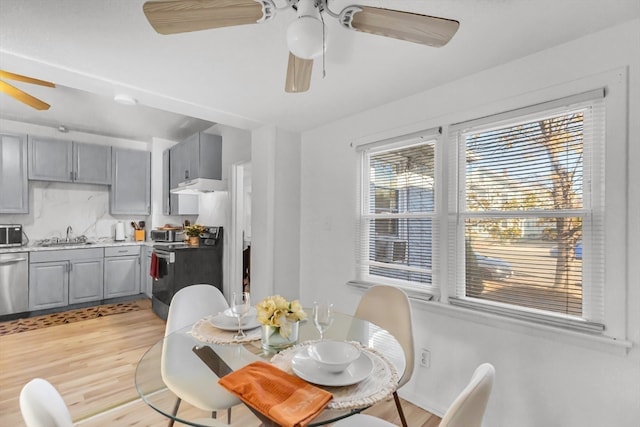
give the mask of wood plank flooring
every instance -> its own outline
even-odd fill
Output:
[[[167,420],[140,400],[135,389],[133,378],[137,362],[147,349],[163,336],[165,323],[148,309],[113,315],[4,336],[0,336],[0,426],[24,426],[19,407],[19,396],[22,386],[33,378],[40,377],[49,380],[58,390],[67,404],[76,425],[80,427],[135,426],[145,427],[166,426]],[[403,400],[403,406],[410,427],[436,427],[439,423],[439,418]],[[397,425],[401,425],[392,399],[375,406],[366,412],[388,420]],[[235,426],[257,427],[260,423],[248,410],[241,405],[233,409],[232,421]],[[179,412],[205,417],[211,415],[183,403]]]

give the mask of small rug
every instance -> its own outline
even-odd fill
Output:
[[[0,336],[44,328],[57,325],[69,323],[117,314],[151,308],[151,302],[147,299],[141,299],[139,300],[89,307],[39,316],[26,318],[17,319],[0,323]]]

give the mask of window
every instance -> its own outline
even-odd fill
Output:
[[[358,244],[359,280],[430,289],[433,282],[432,272],[434,263],[433,249],[436,233],[434,226],[436,211],[434,195],[436,139],[440,129],[418,133],[359,147],[362,157],[362,179],[360,195],[361,205]]]
[[[450,276],[454,285],[452,303],[540,322],[596,331],[604,328],[603,282],[604,258],[603,248],[604,194],[604,122],[603,91],[596,91],[574,97],[452,126],[450,140],[456,145],[455,164],[450,166],[457,171],[457,185],[450,189],[450,200],[458,221],[450,226],[450,241],[455,243],[455,263]]]

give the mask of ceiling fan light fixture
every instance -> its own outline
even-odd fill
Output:
[[[323,24],[319,19],[309,16],[304,16],[297,19],[290,24],[287,30],[287,42],[290,52],[296,56],[303,59],[312,59],[322,54],[323,48]]]
[[[129,95],[125,94],[116,94],[114,97],[114,101],[118,103],[123,105],[132,106],[137,104],[137,100]]]

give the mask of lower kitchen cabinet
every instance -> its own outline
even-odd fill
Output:
[[[36,252],[30,253],[29,282],[29,311],[60,307],[77,303],[101,300],[103,296],[103,251],[100,247],[90,249],[76,249]]]
[[[151,260],[152,256],[153,248],[149,246],[144,246],[142,251],[143,253],[142,259],[141,282],[141,293],[145,293],[149,298],[152,298],[152,293],[153,279],[150,274]]]
[[[140,278],[141,266],[140,245],[121,246],[105,248],[104,259],[104,299],[138,294],[140,293]]]

